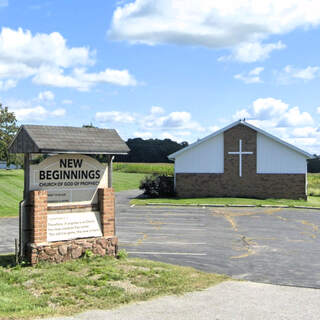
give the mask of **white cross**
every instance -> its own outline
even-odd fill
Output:
[[[253,154],[253,152],[246,152],[242,151],[242,141],[240,138],[239,143],[239,151],[237,152],[228,152],[228,154],[232,154],[239,155],[239,175],[241,178],[242,174],[242,155],[247,154]]]

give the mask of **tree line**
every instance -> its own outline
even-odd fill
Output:
[[[169,155],[189,145],[188,142],[183,142],[179,143],[171,140],[172,139],[151,139],[133,138],[126,141],[130,151],[128,155],[118,155],[114,158],[116,162],[134,162],[157,163],[165,163],[172,162],[166,157]],[[0,102],[0,160],[6,161],[8,166],[9,164],[23,165],[23,155],[9,154],[8,147],[18,130],[17,120],[15,114],[9,111],[8,107],[4,107]],[[308,172],[313,173],[320,173],[320,155],[315,155],[314,159],[308,159]],[[83,127],[93,127],[93,124],[83,125]]]
[[[135,162],[158,163],[166,163],[171,162],[167,156],[187,146],[188,146],[188,142],[183,142],[179,143],[171,140],[172,139],[149,139],[145,140],[141,138],[133,138],[126,141],[127,144],[130,149],[129,155],[118,155],[114,158],[116,162]]]

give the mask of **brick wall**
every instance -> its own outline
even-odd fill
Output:
[[[86,250],[90,250],[95,254],[102,255],[116,255],[117,251],[117,237],[115,237],[115,201],[114,190],[111,188],[98,189],[99,204],[98,207],[90,205],[76,205],[52,206],[48,208],[47,201],[48,198],[47,191],[30,191],[30,209],[31,239],[27,249],[26,259],[31,262],[32,265],[42,261],[60,262],[81,257],[85,254]],[[64,213],[64,212],[81,214],[81,211],[96,210],[100,211],[102,233],[102,237],[89,238],[55,242],[47,242],[47,215],[53,213]]]
[[[114,236],[115,232],[115,197],[113,188],[104,188],[98,190],[99,207],[100,209],[101,216],[102,232],[105,237],[108,236]]]
[[[36,243],[34,244],[42,243],[47,241],[47,203],[48,195],[47,191],[43,190],[37,191],[31,191],[30,196],[30,200],[31,208],[30,212],[31,224],[31,242]]]
[[[257,174],[256,165],[257,161],[256,156],[256,146],[257,132],[243,125],[240,124],[224,132],[224,173],[220,174],[204,173],[176,173],[176,191],[179,197],[237,197],[264,198],[286,198],[297,199],[301,198],[306,199],[306,192],[305,188],[306,182],[306,174]],[[227,153],[230,151],[239,151],[239,139],[242,139],[242,150],[254,152],[249,155],[243,155],[242,170],[242,177],[239,176],[239,155],[231,155]]]

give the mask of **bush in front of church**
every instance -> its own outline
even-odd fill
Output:
[[[174,196],[174,178],[170,176],[160,175],[153,175],[151,176],[146,176],[140,183],[139,189],[144,191],[144,195],[146,195],[150,197],[170,197]]]

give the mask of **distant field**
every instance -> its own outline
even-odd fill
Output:
[[[320,196],[320,173],[312,173],[308,174],[308,195],[313,196]]]
[[[18,207],[19,203],[22,199],[23,195],[23,170],[0,170],[0,217],[17,216],[19,211]],[[113,175],[113,186],[116,191],[128,190],[133,189],[138,189],[140,181],[146,176],[142,173],[136,173],[114,172]]]
[[[128,190],[133,189],[138,189],[140,181],[144,178],[146,174],[150,174],[154,173],[161,174],[173,174],[173,164],[159,163],[161,164],[153,163],[114,163],[113,170],[113,186],[116,191]],[[0,217],[9,216],[18,216],[18,205],[22,198],[23,192],[23,170],[0,170]],[[315,174],[308,174],[308,195],[311,196],[308,202],[302,201],[300,200],[298,205],[304,205],[320,206],[320,173]],[[210,198],[210,203],[214,203],[216,201],[228,203],[238,203],[237,199],[233,199],[223,198],[219,200],[216,198]],[[280,204],[290,203],[290,200],[280,200]],[[201,203],[208,203],[208,199],[203,199]],[[248,202],[248,199],[244,200],[240,200],[242,204],[243,201]],[[190,203],[191,199],[187,199],[186,202]],[[163,199],[159,199],[158,202],[163,202]],[[137,202],[142,202],[145,200],[137,200]]]
[[[116,172],[135,173],[156,174],[173,175],[174,173],[174,168],[173,163],[124,163],[118,162],[120,163],[113,163],[113,170]]]

